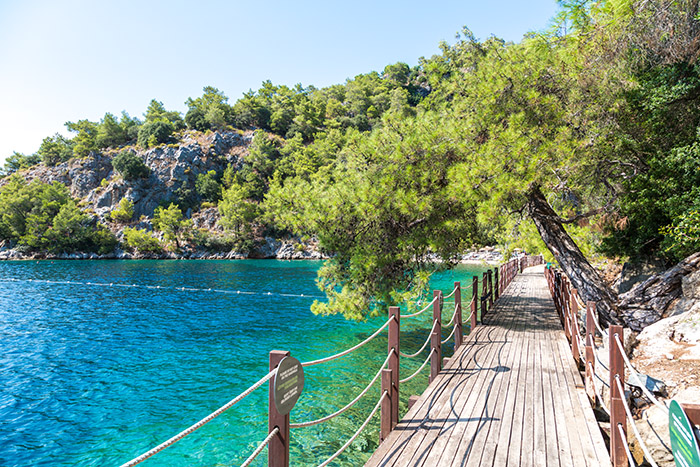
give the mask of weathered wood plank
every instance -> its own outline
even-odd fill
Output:
[[[566,341],[540,268],[530,268],[515,278],[501,296],[496,305],[485,317],[483,326],[478,326],[413,406],[366,464],[370,466],[531,466],[578,466],[609,465],[609,457],[583,388],[583,384]]]

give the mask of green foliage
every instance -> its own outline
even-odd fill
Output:
[[[96,151],[100,148],[97,143],[98,125],[97,123],[86,120],[80,120],[77,122],[66,122],[65,125],[69,131],[76,133],[75,137],[72,139],[73,147],[73,154],[77,157],[83,158],[88,156],[91,152]]]
[[[239,236],[245,237],[251,235],[251,223],[257,216],[259,211],[257,205],[249,199],[249,194],[244,187],[234,182],[230,187],[223,191],[222,200],[219,202],[218,209],[221,216],[220,223],[224,228]]]
[[[134,213],[134,203],[127,198],[122,198],[119,203],[118,206],[111,211],[110,216],[111,220],[115,222],[122,223],[126,223],[131,221],[133,217]]]
[[[124,237],[126,241],[126,245],[131,249],[134,249],[141,253],[148,253],[159,254],[163,252],[163,246],[159,240],[151,235],[150,233],[143,229],[137,229],[128,227],[124,229]]]
[[[16,175],[11,177],[0,192],[0,238],[33,250],[57,253],[75,251],[96,252],[104,254],[113,250],[116,245],[116,239],[110,232],[90,217],[78,209],[67,188],[60,183],[46,184],[36,180],[28,184],[24,179]]]
[[[222,188],[218,181],[218,177],[216,171],[212,170],[204,174],[199,174],[196,180],[195,187],[197,192],[201,198],[209,202],[215,203],[221,199],[222,195]]]
[[[681,215],[674,220],[673,224],[662,228],[661,231],[666,237],[665,242],[666,246],[665,251],[677,258],[683,258],[692,254],[700,250],[700,210],[695,209]]]
[[[167,143],[171,140],[171,136],[175,130],[175,128],[171,122],[165,121],[159,121],[151,122],[147,121],[140,128],[138,132],[138,143],[140,147],[147,148]]]
[[[20,170],[26,169],[40,162],[40,157],[36,155],[30,155],[28,156],[17,152],[13,152],[13,154],[5,159],[5,162],[2,171],[4,175],[10,175]]]
[[[180,240],[182,240],[190,233],[192,225],[192,220],[183,218],[183,214],[179,207],[172,202],[167,208],[159,207],[155,210],[152,221],[154,229],[163,233],[164,239],[168,242],[174,242],[177,249],[180,249]]]
[[[178,131],[185,128],[185,124],[179,112],[166,110],[162,102],[152,99],[145,113],[145,123],[165,122],[170,123],[174,131]]]
[[[114,115],[110,113],[106,113],[98,127],[96,137],[96,143],[99,148],[116,147],[124,144],[129,140],[125,130]]]
[[[219,130],[224,129],[226,125],[232,122],[232,108],[228,103],[228,98],[220,91],[216,88],[209,86],[203,87],[203,95],[195,99],[188,98],[186,104],[189,108],[185,118],[188,127],[196,130],[203,131],[210,129]]]
[[[46,166],[54,166],[70,159],[73,155],[74,148],[73,150],[74,143],[57,133],[53,136],[44,138],[39,149],[36,154]]]
[[[141,178],[147,178],[150,174],[150,170],[144,163],[140,157],[133,153],[125,150],[126,151],[122,151],[113,158],[112,163],[115,170],[126,180],[135,180]]]

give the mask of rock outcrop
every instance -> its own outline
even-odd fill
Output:
[[[620,315],[625,323],[632,329],[638,332],[661,319],[674,314],[681,310],[686,310],[688,303],[682,304],[681,299],[684,293],[683,282],[688,277],[700,271],[700,251],[690,256],[672,268],[661,274],[656,275],[633,287],[630,291],[619,296],[618,306]]]

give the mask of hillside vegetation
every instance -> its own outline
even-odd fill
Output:
[[[529,35],[517,44],[494,38],[479,41],[465,28],[454,45],[441,44],[441,54],[420,60],[414,68],[400,62],[327,88],[277,86],[267,81],[232,104],[217,88],[206,87],[201,97],[187,100],[188,112],[183,116],[152,100],[142,119],[106,114],[100,122],[81,121],[66,123],[74,138],[47,137],[35,155],[12,155],[4,168],[9,177],[0,193],[0,237],[7,242],[27,248],[109,249],[112,231],[129,247],[180,249],[187,241],[227,249],[247,249],[265,236],[315,237],[332,257],[322,269],[318,282],[330,301],[313,305],[318,313],[341,312],[356,319],[399,297],[397,290],[418,292],[425,286],[435,253],[449,264],[470,246],[489,243],[552,253],[570,276],[592,286],[580,288],[585,299],[613,300],[585,258],[594,255],[662,258],[672,263],[700,249],[700,26],[697,1],[560,1],[561,11],[549,31]],[[119,185],[125,201],[113,198],[109,213],[80,214],[80,202],[67,198],[55,184],[52,189],[24,181],[36,163],[45,168],[100,159],[107,165],[105,183]],[[197,157],[189,173],[163,180],[162,199],[144,204],[141,196],[156,179],[155,153],[178,159],[185,149]],[[216,229],[196,230],[191,220],[198,212],[217,207]],[[142,224],[124,232],[110,224],[129,222],[130,202],[137,205]],[[24,189],[45,193],[49,200],[40,205],[19,202]],[[65,229],[104,224],[111,229],[91,228],[97,238],[74,234]],[[232,138],[235,134],[242,140],[225,144],[219,154],[205,138]],[[59,229],[66,242],[34,241]],[[601,308],[606,318],[615,319],[614,311]],[[154,244],[151,228],[160,233]],[[36,214],[42,222],[28,221]]]

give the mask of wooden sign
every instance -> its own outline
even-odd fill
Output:
[[[676,466],[681,467],[700,467],[700,449],[697,438],[694,432],[693,427],[681,406],[674,400],[672,400],[669,409],[669,430],[672,450]]]
[[[304,374],[302,365],[296,358],[289,356],[281,360],[278,366],[274,382],[274,400],[277,411],[282,415],[288,415],[301,395],[304,385]]]

